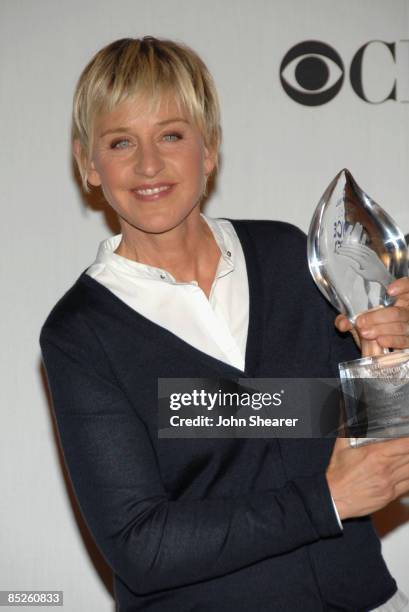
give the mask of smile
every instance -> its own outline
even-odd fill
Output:
[[[139,189],[135,190],[137,194],[146,195],[151,195],[159,193],[166,190],[170,189],[171,185],[168,185],[164,186],[152,188]]]
[[[162,183],[151,187],[147,186],[142,186],[136,189],[132,190],[133,195],[139,200],[146,201],[155,201],[162,198],[166,197],[173,190],[174,184],[166,184]]]

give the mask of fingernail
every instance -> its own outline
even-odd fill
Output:
[[[373,334],[373,330],[369,329],[365,329],[360,332],[360,334],[366,338],[368,338],[372,336]]]
[[[390,295],[396,295],[398,292],[398,290],[396,286],[391,286],[387,288],[387,293]]]

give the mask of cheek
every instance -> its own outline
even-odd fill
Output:
[[[105,184],[108,188],[113,187],[118,183],[119,184],[125,175],[127,170],[124,163],[118,163],[111,160],[100,160],[97,168],[99,172],[101,180],[103,185]]]
[[[181,164],[185,176],[193,178],[193,177],[197,180],[203,176],[204,172],[204,155],[202,150],[198,147],[193,149],[186,153],[183,160]]]

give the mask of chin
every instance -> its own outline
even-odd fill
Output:
[[[123,219],[126,229],[134,228],[139,231],[151,234],[162,234],[170,231],[182,223],[186,218],[186,216],[176,217],[171,217],[168,215],[155,215],[148,219]]]
[[[138,216],[138,218],[133,218],[123,219],[128,227],[130,226],[140,231],[153,234],[160,234],[168,232],[181,225],[182,225],[196,208],[198,213],[200,213],[200,207],[197,205],[184,211],[175,212],[174,210],[172,215],[169,210],[165,211],[158,211],[155,213],[148,215]]]

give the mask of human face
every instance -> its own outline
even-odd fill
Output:
[[[162,233],[173,229],[183,223],[195,209],[199,219],[198,204],[204,189],[206,177],[210,174],[214,166],[214,157],[205,145],[201,132],[192,122],[187,113],[181,109],[174,99],[169,97],[162,100],[158,110],[151,111],[146,103],[133,101],[123,102],[112,111],[96,118],[92,159],[88,172],[88,181],[95,186],[101,186],[106,199],[119,216],[123,232],[132,232],[132,228],[150,233]]]

